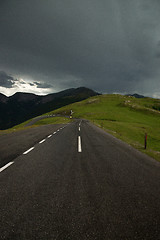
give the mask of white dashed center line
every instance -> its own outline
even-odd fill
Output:
[[[14,162],[10,162],[4,166],[0,168],[0,172],[4,171],[4,170],[13,164],[14,164]],[[35,147],[31,147],[31,148],[24,152],[23,155],[25,155],[32,151]],[[78,148],[80,153],[82,151],[81,146],[81,140],[79,135],[79,141],[78,139],[79,143],[78,142],[79,145],[78,146],[80,147]],[[63,127],[57,130],[57,132],[52,133],[55,134],[66,127],[66,126]],[[44,139],[40,141],[39,144],[40,144],[46,141],[46,139]],[[52,134],[50,134],[47,138],[53,137],[52,136]]]
[[[46,138],[48,138],[52,137],[52,135],[50,135]]]
[[[24,154],[24,155],[28,153],[34,149],[34,147],[31,148],[22,154]]]
[[[44,139],[40,141],[39,144],[40,144],[46,141],[46,139]]]
[[[1,168],[0,167],[0,172],[4,171],[4,170],[14,163],[15,162],[10,162],[4,166]]]
[[[80,132],[80,128],[79,126],[79,130]]]
[[[78,152],[82,152],[81,141],[81,137],[79,135],[78,137]]]

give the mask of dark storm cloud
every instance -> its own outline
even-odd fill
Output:
[[[28,84],[31,86],[35,86],[35,84],[31,83]]]
[[[37,87],[38,88],[53,88],[53,86],[49,84],[45,83],[34,82],[34,84],[32,84],[30,83],[31,86],[33,86],[33,85]]]
[[[156,54],[155,54],[157,58],[160,58],[160,41],[158,41],[157,45]]]
[[[0,71],[0,86],[3,87],[8,88],[12,88],[14,86],[15,82],[14,83],[14,78],[8,75],[3,71]]]
[[[160,0],[136,0],[132,1],[126,0],[65,0],[32,0],[23,1],[16,0],[12,1],[6,0],[0,2],[0,53],[1,51],[0,64],[1,68],[5,69],[24,78],[39,79],[37,80],[52,86],[58,89],[63,89],[68,87],[85,86],[104,92],[130,92],[137,91],[141,93],[152,93],[160,87],[159,80],[159,57],[160,49],[159,45],[160,37],[159,33],[160,23]],[[155,84],[150,84],[151,80]]]

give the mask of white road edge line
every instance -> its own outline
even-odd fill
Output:
[[[55,134],[56,134],[56,132],[52,133]]]
[[[15,162],[10,162],[4,166],[1,168],[0,167],[0,172],[4,171],[4,170],[14,163]]]
[[[52,134],[47,137],[48,138],[52,137],[52,136]]]
[[[34,149],[34,147],[31,148],[22,154],[24,154],[24,155],[28,153]]]
[[[40,144],[46,141],[46,139],[44,139],[40,141],[39,144]]]
[[[81,141],[81,137],[79,135],[78,137],[78,152],[82,152]]]
[[[59,130],[58,128],[57,132],[61,131]]]

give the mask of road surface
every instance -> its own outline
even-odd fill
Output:
[[[25,239],[50,240],[104,240],[128,240],[132,239],[147,240],[160,240],[160,164],[124,143],[120,141],[88,122],[83,120],[78,120],[68,125],[61,125],[40,140],[40,139],[17,157],[6,162],[0,169],[0,239],[21,240]]]

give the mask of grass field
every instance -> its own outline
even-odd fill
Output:
[[[71,110],[74,112],[72,117],[79,118],[84,118],[89,120],[95,124],[102,128],[116,137],[128,143],[139,150],[160,161],[160,104],[160,100],[150,98],[138,99],[133,97],[129,97],[120,95],[110,95],[103,95],[90,98],[81,102],[75,103],[51,112],[50,113],[56,114],[69,115]],[[147,146],[147,150],[144,149],[144,138],[146,132],[148,136]]]

